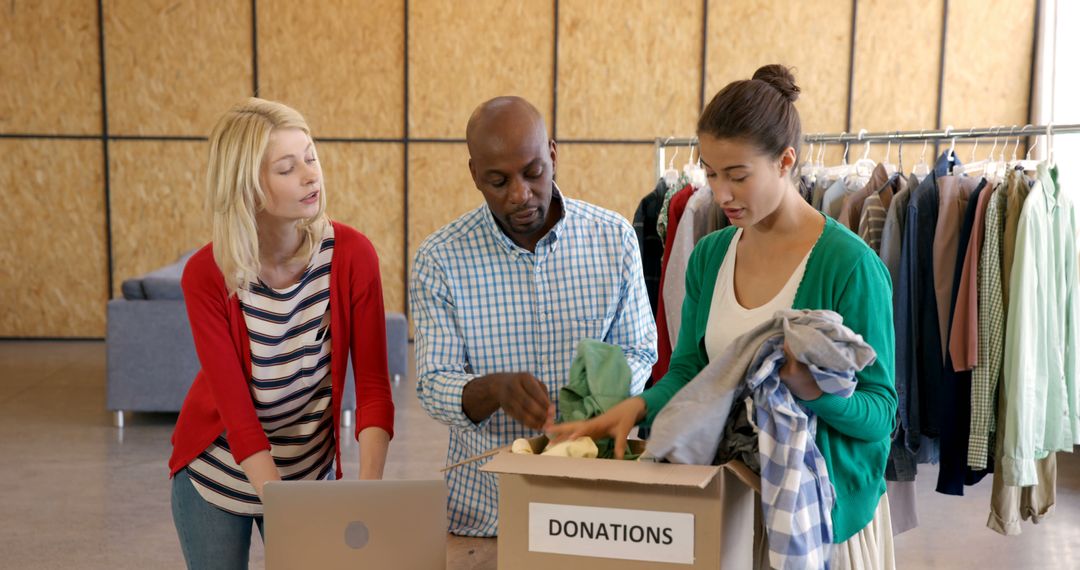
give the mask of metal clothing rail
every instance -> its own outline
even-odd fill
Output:
[[[819,134],[812,134],[804,136],[805,143],[822,144],[841,144],[898,141],[934,141],[965,140],[984,138],[1006,138],[1080,133],[1080,124],[1068,124],[1050,125],[1010,125],[978,128],[958,129],[950,127],[940,130],[899,131]],[[657,178],[662,176],[667,167],[667,148],[694,147],[699,143],[697,137],[661,137],[655,139],[656,159],[655,165]]]
[[[840,144],[853,143],[900,141],[941,141],[999,137],[1003,138],[1080,133],[1080,124],[1065,124],[1061,125],[1018,125],[963,129],[949,127],[943,130],[900,131],[878,132],[873,133],[862,131],[858,133],[821,134],[806,135],[803,140],[808,143]]]

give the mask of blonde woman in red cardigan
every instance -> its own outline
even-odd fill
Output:
[[[381,479],[395,414],[388,379],[383,301],[377,255],[370,241],[357,230],[326,218],[323,176],[309,128],[300,113],[279,103],[253,98],[227,111],[211,133],[207,181],[214,239],[189,260],[182,279],[185,302],[201,366],[180,413],[174,435],[170,464],[173,518],[189,568],[246,568],[253,522],[262,531],[262,490],[266,481],[340,478],[340,414],[347,364],[351,352],[357,400],[355,435],[360,443],[360,479]]]

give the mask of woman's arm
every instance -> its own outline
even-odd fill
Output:
[[[257,416],[250,394],[247,376],[230,327],[228,304],[233,301],[226,296],[223,279],[212,258],[210,249],[206,248],[197,253],[186,266],[181,282],[186,308],[201,369],[218,413],[225,428],[225,434],[233,458],[239,464],[255,453],[270,450],[270,443]]]
[[[359,480],[377,480],[382,479],[390,438],[389,433],[378,427],[370,427],[361,431],[358,438],[360,450],[360,463]]]
[[[385,314],[377,254],[369,240],[357,231],[356,249],[351,261],[350,281],[351,317],[350,346],[353,365],[357,409],[355,434],[361,445],[361,478],[381,478],[388,442],[392,438],[395,410],[392,398],[388,370]]]
[[[270,452],[264,450],[251,455],[245,459],[239,464],[261,500],[263,495],[263,490],[265,483],[272,481],[281,481],[280,473],[274,462]]]
[[[854,267],[836,304],[836,310],[843,318],[843,324],[862,337],[876,351],[876,360],[864,369],[856,373],[857,384],[855,392],[847,398],[825,393],[813,399],[804,399],[803,403],[823,421],[842,434],[865,441],[880,441],[892,434],[897,408],[897,396],[894,383],[894,367],[895,333],[893,325],[891,279],[885,267],[871,250],[867,250]],[[803,393],[809,398],[814,393]]]

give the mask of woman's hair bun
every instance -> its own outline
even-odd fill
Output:
[[[776,64],[770,64],[762,67],[757,70],[752,77],[753,80],[759,80],[767,83],[779,91],[785,99],[792,103],[797,100],[801,91],[799,87],[795,84],[795,79],[790,69],[784,65]]]

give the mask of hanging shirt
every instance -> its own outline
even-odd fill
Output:
[[[666,276],[662,289],[664,301],[666,324],[670,341],[672,346],[676,344],[680,327],[683,300],[685,296],[685,278],[688,260],[697,241],[703,234],[702,218],[709,212],[709,206],[713,201],[713,195],[709,186],[693,191],[677,224],[673,229],[675,236],[671,246],[665,253],[667,260],[665,272]]]
[[[970,399],[971,373],[967,371],[956,372],[950,355],[946,352],[942,380],[942,410],[946,413],[941,417],[940,458],[936,490],[941,493],[962,496],[965,487],[978,483],[987,473],[969,470],[966,462],[970,429]],[[962,253],[967,251],[972,232],[978,200],[986,184],[986,179],[961,177],[959,181],[962,194],[969,186],[975,188],[966,201],[957,238],[957,250]],[[954,255],[947,323],[951,327],[965,259],[963,255]]]
[[[821,206],[821,211],[830,217],[836,219],[839,217],[842,208],[843,200],[846,196],[858,190],[859,187],[852,188],[846,179],[842,177],[835,180],[831,186],[826,191],[823,196]]]
[[[995,190],[989,186],[983,189],[976,204],[971,235],[965,252],[957,299],[950,333],[949,348],[955,371],[972,370],[978,363],[978,276],[980,257],[985,237],[985,223],[987,206]]]
[[[975,469],[987,468],[991,437],[996,425],[996,406],[995,397],[1002,367],[1005,329],[1005,315],[1001,286],[1001,247],[1003,234],[1005,205],[1005,185],[1001,184],[992,193],[986,206],[984,243],[979,262],[978,277],[979,296],[978,313],[978,365],[974,368],[972,376],[971,411],[971,425],[969,437],[968,466]]]
[[[894,294],[898,289],[902,243],[908,203],[912,192],[919,186],[913,175],[904,187],[897,192],[888,206],[885,221],[882,229],[879,256],[888,268],[893,284]]]
[[[664,242],[657,232],[657,224],[659,213],[666,190],[666,182],[661,178],[657,183],[653,191],[643,198],[635,212],[633,224],[642,258],[643,274],[652,312],[656,314],[659,297],[659,289]]]
[[[885,185],[889,178],[889,176],[883,164],[878,164],[874,169],[868,181],[860,188],[842,199],[841,206],[837,220],[857,234],[864,204],[867,198]]]
[[[667,230],[664,253],[661,267],[660,296],[655,317],[655,325],[658,333],[657,348],[657,360],[652,370],[650,385],[659,380],[667,373],[675,340],[670,333],[667,320],[667,306],[662,292],[667,281],[667,269],[677,230],[682,218],[686,206],[694,191],[693,186],[687,185],[677,192],[671,201],[668,213],[670,217],[667,221]],[[684,279],[680,275],[677,279]]]
[[[416,331],[417,394],[422,407],[435,419],[450,427],[447,465],[536,434],[500,410],[475,424],[462,409],[462,393],[468,382],[487,374],[528,370],[546,386],[549,398],[557,406],[579,341],[588,337],[620,347],[632,372],[629,395],[641,392],[656,356],[656,331],[645,291],[635,233],[629,223],[619,215],[584,202],[563,197],[557,187],[553,189],[552,208],[562,205],[562,217],[531,251],[521,248],[503,233],[486,204],[465,214],[428,237],[417,251],[410,281],[410,299]],[[498,485],[496,475],[479,471],[482,460],[448,471],[450,533],[468,536],[494,536],[498,529]]]
[[[1001,467],[1005,484],[1012,486],[1027,486],[1037,484],[1035,461],[1057,451],[1071,451],[1073,444],[1080,443],[1080,434],[1073,434],[1078,421],[1076,405],[1078,300],[1075,234],[1077,223],[1076,213],[1071,200],[1060,192],[1045,165],[1040,165],[1038,180],[1031,188],[1018,218],[1015,251],[1010,277],[1010,297],[1007,311],[1003,382],[1008,404],[1004,421],[1004,443]]]
[[[880,254],[883,233],[888,211],[891,206],[894,196],[906,188],[906,181],[902,176],[894,175],[888,178],[887,182],[870,194],[864,202],[857,228],[859,236],[876,252]]]
[[[980,183],[982,179],[954,176],[938,177],[939,202],[938,213],[933,240],[933,278],[939,330],[940,353],[943,363],[947,350],[950,318],[952,314],[952,300],[960,236],[969,199]]]

